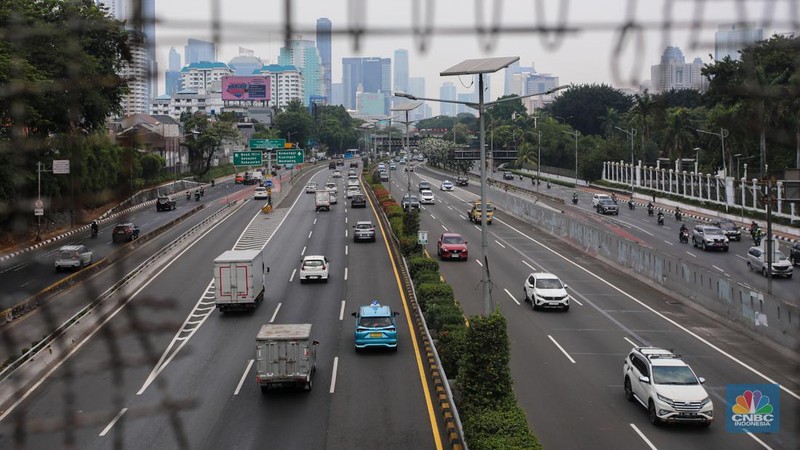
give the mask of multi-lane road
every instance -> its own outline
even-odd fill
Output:
[[[488,229],[492,301],[507,318],[512,350],[511,364],[515,391],[531,426],[545,448],[699,448],[798,448],[800,428],[797,415],[800,387],[796,362],[758,343],[629,277],[583,254],[501,211]],[[706,382],[718,418],[710,428],[675,426],[654,427],[648,422],[647,413],[640,405],[626,401],[623,394],[622,361],[632,347],[644,344],[675,349]],[[482,314],[480,228],[466,219],[466,203],[478,197],[478,185],[447,192],[438,191],[441,180],[451,177],[421,168],[413,173],[393,172],[392,191],[399,199],[408,187],[410,175],[412,192],[422,178],[432,183],[437,203],[421,207],[421,229],[429,231],[428,253],[435,256],[437,236],[444,231],[461,233],[470,244],[470,259],[465,262],[440,262],[441,271],[467,314]],[[779,383],[781,387],[781,432],[771,435],[728,434],[725,428],[725,388],[730,383]],[[568,286],[574,301],[569,312],[535,312],[523,300],[522,287],[525,277],[532,271],[555,272]],[[678,231],[649,228],[640,208],[637,216],[622,215],[609,219],[615,222],[630,221],[635,229],[655,235],[663,248],[672,248],[670,236]],[[697,258],[732,257],[724,254],[704,254],[698,250]],[[586,215],[597,215],[582,198]]]
[[[128,448],[398,448],[440,448],[442,444],[439,421],[427,389],[428,383],[410,326],[398,279],[382,231],[375,243],[353,244],[352,227],[357,220],[376,220],[373,208],[352,210],[342,196],[330,212],[315,213],[313,195],[305,195],[300,184],[270,216],[259,213],[260,202],[248,201],[235,212],[198,237],[137,290],[130,302],[75,353],[12,410],[4,412],[0,424],[0,447],[9,448],[22,442],[29,448],[107,448],[118,444]],[[264,323],[312,323],[314,338],[320,342],[312,392],[274,392],[264,395],[256,384],[253,364],[255,336]],[[212,307],[212,259],[229,248],[263,245],[269,268],[266,298],[253,314],[220,314]],[[376,299],[402,313],[398,321],[399,351],[354,353],[352,311]],[[303,255],[324,254],[332,261],[329,282],[301,285],[296,272]],[[331,172],[325,168],[312,174],[312,179],[323,185]],[[86,290],[75,290],[62,295],[82,295]],[[136,251],[151,251],[149,242]]]

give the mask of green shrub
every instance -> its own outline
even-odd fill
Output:
[[[416,292],[417,299],[421,307],[424,311],[428,302],[436,298],[445,298],[452,302],[454,301],[453,288],[448,284],[437,281],[433,283],[421,283],[417,289]]]
[[[464,319],[461,311],[455,303],[450,303],[443,299],[439,298],[437,302],[429,302],[424,313],[426,321],[429,327],[438,330],[442,329],[446,326],[452,326],[460,324],[464,325]]]
[[[412,279],[413,282],[416,288],[423,283],[428,283],[441,282],[440,276],[439,272],[426,271],[418,273],[417,277]]]
[[[371,177],[371,183],[374,184],[380,184],[380,175],[377,170],[376,170],[372,172]]]
[[[465,351],[460,367],[457,382],[463,398],[458,406],[473,409],[494,409],[513,399],[512,382],[509,365],[510,356],[509,341],[505,319],[497,310],[487,316],[474,316],[470,318]]]
[[[446,375],[449,379],[455,379],[458,374],[458,368],[463,355],[465,346],[467,329],[462,320],[461,325],[448,325],[437,331],[436,348],[441,362]]]
[[[403,222],[402,217],[394,217],[390,218],[390,224],[392,228],[392,230],[395,236],[402,236],[403,226]]]
[[[404,232],[409,236],[414,236],[416,239],[420,227],[420,223],[419,210],[414,210],[409,207],[409,211],[406,212],[403,217]]]
[[[383,207],[384,211],[388,218],[398,217],[402,217],[404,213],[402,207],[395,202],[390,203],[392,204],[387,204]]]
[[[542,448],[528,427],[524,411],[519,406],[513,398],[496,408],[490,408],[471,410],[462,416],[465,438],[470,448],[475,450],[488,449],[524,449],[537,450]]]
[[[408,259],[407,263],[409,274],[412,279],[416,279],[421,272],[433,272],[437,273],[437,279],[438,277],[439,263],[431,258],[422,256],[424,257],[416,257]]]
[[[400,249],[403,256],[408,257],[417,254],[421,253],[421,247],[418,243],[418,238],[416,234],[412,235],[408,235],[404,233],[399,236]]]

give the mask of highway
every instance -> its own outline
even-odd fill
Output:
[[[511,343],[511,366],[515,391],[531,427],[544,448],[629,448],[690,449],[727,448],[734,449],[771,448],[800,448],[800,421],[797,417],[800,387],[796,363],[724,324],[717,323],[687,306],[614,269],[591,258],[501,211],[495,215],[495,223],[487,227],[493,304],[506,316]],[[652,426],[642,405],[626,401],[623,392],[622,361],[632,347],[644,344],[675,349],[706,382],[718,418],[708,429],[692,426]],[[461,233],[469,243],[470,257],[466,262],[440,262],[441,273],[454,288],[456,297],[468,315],[482,313],[480,246],[480,228],[466,219],[466,202],[479,197],[476,183],[447,193],[438,190],[441,180],[453,178],[419,167],[414,173],[392,172],[392,192],[398,200],[408,187],[406,177],[410,175],[413,192],[421,178],[432,182],[436,199],[435,205],[422,205],[421,229],[429,232],[428,254],[436,255],[436,238],[444,231]],[[781,433],[752,435],[725,432],[725,388],[730,383],[779,383],[783,388],[780,399]],[[551,311],[535,312],[523,300],[522,287],[525,277],[534,270],[556,273],[568,286],[574,302],[569,312]],[[698,258],[733,260],[732,255],[696,253]],[[667,244],[669,229],[658,238],[659,248],[681,248]],[[612,221],[646,222],[639,218],[631,221],[624,211]],[[588,221],[600,215],[585,208],[586,200],[581,200]],[[639,222],[636,227],[653,234],[656,229]],[[679,251],[692,251],[689,246]]]
[[[0,447],[51,448],[55,447],[108,448],[117,445],[127,448],[418,448],[441,448],[438,419],[425,390],[428,382],[413,343],[399,285],[381,231],[376,243],[352,243],[352,226],[358,220],[375,219],[373,208],[351,210],[342,195],[330,212],[314,212],[313,195],[306,195],[301,184],[292,189],[289,198],[267,217],[257,211],[262,204],[250,201],[197,239],[139,290],[129,303],[25,399],[0,421]],[[255,335],[262,324],[267,323],[312,323],[314,339],[320,341],[313,391],[260,393],[252,365]],[[209,288],[212,278],[211,262],[219,254],[238,245],[262,245],[269,270],[266,298],[253,314],[222,314],[214,310]],[[352,310],[375,299],[400,312],[398,319],[399,350],[395,352],[354,352]],[[325,254],[331,261],[331,277],[328,283],[300,284],[296,272],[302,255]],[[14,439],[15,420],[22,420],[24,444]],[[330,171],[325,168],[314,173],[313,180],[324,184]],[[83,290],[70,290],[61,295],[80,296]]]

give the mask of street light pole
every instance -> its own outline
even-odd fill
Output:
[[[573,135],[574,133],[575,139],[575,186],[577,189],[578,183],[578,135],[581,133],[577,130],[572,131],[574,132],[566,131],[562,130],[562,133]]]
[[[713,135],[719,137],[721,140],[721,148],[723,167],[723,186],[727,185],[725,182],[727,175],[727,165],[725,155],[725,139],[729,134],[728,130],[720,127],[720,132],[718,133],[708,131],[699,129],[696,129],[696,131],[701,133]],[[728,207],[728,194],[725,190],[725,200],[726,212]]]
[[[538,142],[537,168],[537,180],[536,185],[537,193],[539,192],[539,188],[541,176],[541,130],[537,130]]]
[[[619,127],[615,126],[615,128],[625,133],[630,137],[631,141],[631,197],[633,197],[634,191],[634,137],[636,136],[637,130],[632,127],[630,132]]]

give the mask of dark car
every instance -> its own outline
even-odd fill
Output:
[[[608,214],[619,215],[619,210],[617,204],[613,200],[607,199],[599,199],[597,206],[597,212],[603,214]]]
[[[723,231],[729,240],[741,241],[741,233],[740,228],[736,226],[734,222],[724,219],[712,221],[713,225],[723,230]]]
[[[789,260],[791,261],[793,265],[800,265],[800,242],[794,242],[790,248],[789,255]]]
[[[506,180],[513,180],[514,178],[514,176],[512,172],[506,171],[507,172],[503,172],[503,179]]]
[[[132,223],[120,223],[115,226],[112,233],[112,242],[116,243],[119,242],[125,242],[132,241],[138,238],[140,234],[140,231],[138,226]]]
[[[418,197],[410,194],[406,194],[401,201],[401,205],[404,210],[408,210],[415,209],[420,210],[420,203]]]
[[[349,167],[354,168],[358,168],[358,162],[356,161],[351,161],[349,165]]]
[[[330,169],[336,169],[336,162],[334,161],[330,161],[328,167]]]
[[[160,196],[157,198],[156,207],[157,211],[168,211],[176,209],[176,200],[170,196]]]
[[[365,208],[366,206],[366,198],[364,194],[359,193],[357,194],[353,194],[351,198],[351,207],[354,208]]]
[[[420,191],[427,190],[431,190],[431,186],[430,182],[426,181],[420,181],[418,185],[418,190]]]
[[[464,176],[459,176],[456,181],[456,185],[461,186],[468,186],[469,182],[469,181],[468,177]]]

